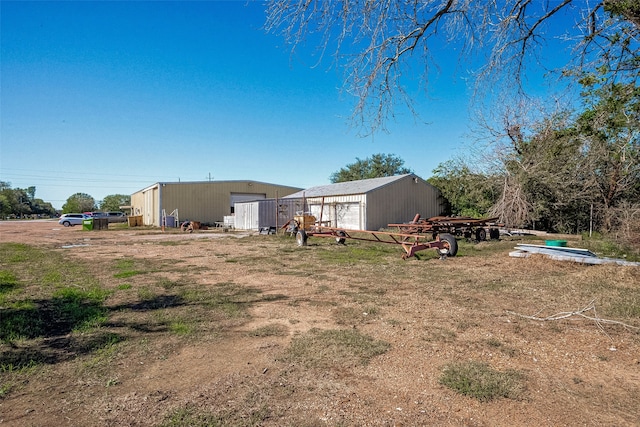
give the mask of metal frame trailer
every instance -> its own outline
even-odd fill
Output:
[[[324,237],[335,238],[336,242],[343,245],[347,239],[401,245],[405,252],[401,258],[406,259],[414,256],[417,252],[428,249],[436,249],[441,258],[445,258],[448,256],[455,256],[458,250],[457,241],[453,235],[445,233],[439,234],[434,240],[430,241],[425,235],[406,233],[380,232],[364,230],[351,230],[317,225],[313,225],[308,228],[299,228],[296,233],[296,241],[299,246],[306,246],[308,237]]]
[[[448,233],[457,236],[463,236],[468,239],[475,237],[475,240],[480,241],[486,240],[488,231],[490,239],[495,240],[499,239],[500,232],[498,227],[503,225],[495,222],[499,218],[482,218],[458,217],[446,217],[444,216],[422,219],[418,213],[411,222],[400,224],[388,224],[388,228],[396,228],[401,232],[411,234],[426,234],[430,233],[434,239],[439,233]]]

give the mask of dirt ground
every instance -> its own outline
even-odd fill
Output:
[[[640,426],[640,332],[623,326],[603,324],[577,316],[549,322],[529,320],[517,314],[543,316],[579,309],[597,297],[597,303],[606,304],[607,289],[616,294],[628,289],[638,294],[640,267],[596,266],[508,257],[508,249],[483,257],[491,242],[478,244],[471,253],[448,259],[401,259],[401,249],[378,262],[358,258],[356,251],[342,262],[328,261],[321,254],[351,248],[328,248],[328,239],[310,239],[307,248],[274,236],[212,230],[190,234],[126,228],[106,231],[82,231],[80,226],[65,228],[52,221],[0,222],[0,242],[23,242],[97,265],[94,274],[108,287],[116,288],[124,282],[102,266],[113,260],[132,259],[185,267],[170,274],[191,279],[202,289],[226,282],[258,289],[265,297],[249,308],[249,316],[217,333],[200,333],[191,338],[131,327],[135,311],[113,310],[108,326],[131,336],[121,346],[121,356],[111,356],[108,375],[92,376],[89,356],[79,355],[52,363],[0,401],[0,426],[154,426],[166,423],[169,415],[186,408],[193,413],[234,414],[220,425],[317,426]],[[364,364],[327,363],[312,367],[283,357],[293,340],[315,330],[353,329],[390,345],[387,351]],[[500,371],[515,370],[524,374],[526,389],[518,399],[500,398],[484,402],[459,394],[439,383],[444,365],[458,361],[478,361]],[[264,326],[279,326],[283,334],[250,334]],[[148,277],[136,276],[126,280],[134,289],[143,287]],[[638,327],[638,318],[610,318]],[[121,302],[115,297],[106,303],[116,307]],[[10,351],[7,344],[1,344],[0,352]]]

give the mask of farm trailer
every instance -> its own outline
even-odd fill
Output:
[[[491,218],[451,217],[441,216],[424,219],[417,214],[411,222],[399,224],[388,224],[388,228],[397,228],[399,232],[411,234],[431,234],[433,238],[442,233],[452,234],[451,235],[464,237],[469,239],[473,237],[478,241],[483,241],[487,239],[487,230],[491,240],[498,240],[500,235],[499,227],[503,225],[496,223],[497,217]]]
[[[322,220],[318,221],[315,216],[301,214],[296,216],[282,227],[295,234],[298,246],[306,246],[309,237],[323,237],[334,238],[338,244],[344,244],[347,239],[401,245],[404,251],[402,258],[406,259],[414,256],[417,252],[428,249],[435,249],[443,260],[448,256],[455,256],[458,250],[457,241],[453,235],[446,233],[439,233],[434,240],[429,240],[426,236],[415,233],[391,232],[360,230],[352,230],[326,226]]]

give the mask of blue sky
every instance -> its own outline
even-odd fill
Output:
[[[36,187],[36,196],[60,208],[69,196],[78,192],[90,194],[98,201],[109,194],[129,194],[160,181],[250,180],[305,188],[329,183],[329,176],[344,166],[377,153],[394,154],[405,161],[405,165],[426,180],[438,164],[449,159],[470,143],[468,106],[471,93],[462,74],[450,72],[455,64],[441,64],[442,72],[430,80],[431,92],[417,100],[416,107],[424,122],[401,109],[388,125],[389,132],[363,138],[347,125],[353,102],[342,90],[342,72],[325,64],[316,67],[312,46],[292,56],[282,39],[261,29],[265,18],[262,4],[242,1],[186,2],[13,2],[1,1],[0,181],[10,182],[13,188]]]

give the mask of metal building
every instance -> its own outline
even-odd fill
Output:
[[[289,195],[279,201],[279,205],[284,205],[287,200],[296,201],[296,212],[307,212],[315,216],[317,220],[322,221],[333,227],[348,229],[377,231],[382,228],[386,228],[389,223],[402,223],[412,220],[417,213],[425,218],[442,215],[445,207],[439,190],[415,175],[406,174],[396,176],[345,182],[309,188]],[[275,205],[267,206],[268,201],[255,201],[250,203],[237,203],[236,208],[237,213],[236,226],[254,230],[263,227],[276,225],[267,221],[242,222],[238,224],[239,217],[257,219],[262,217],[262,206],[275,213]],[[278,217],[278,224],[281,226],[296,213],[291,211],[288,219]]]
[[[303,199],[296,199],[284,198],[282,199],[270,199],[241,202],[235,204],[235,228],[247,230],[259,230],[273,227],[280,228],[296,215],[296,212],[304,212],[305,208]]]
[[[142,216],[142,224],[157,226],[166,225],[170,226],[174,223],[162,224],[163,217],[171,221],[180,221],[189,220],[211,225],[223,222],[225,216],[233,215],[235,202],[282,197],[301,190],[298,188],[254,181],[206,181],[204,182],[159,182],[149,186],[131,195],[131,216]]]

